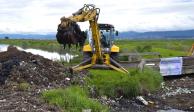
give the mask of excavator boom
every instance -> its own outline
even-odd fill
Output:
[[[96,52],[96,57],[97,57],[102,60],[102,56],[99,37],[100,37],[99,31],[97,23],[99,14],[100,13],[100,9],[99,8],[95,8],[95,5],[91,4],[85,4],[83,8],[80,9],[76,12],[71,15],[73,16],[67,17],[69,18],[63,17],[61,19],[61,27],[70,27],[66,25],[70,24],[68,23],[75,22],[82,22],[89,21],[91,29],[92,29],[92,35],[94,40]]]
[[[97,22],[98,18],[99,15],[100,11],[100,10],[99,8],[95,8],[95,5],[91,4],[85,4],[83,8],[80,9],[76,12],[72,14],[73,15],[67,18],[65,16],[61,18],[61,22],[65,22],[66,20],[67,19],[68,19],[75,22],[83,22],[92,20],[96,20]]]
[[[95,7],[95,5],[91,4],[85,4],[83,8],[80,9],[76,12],[71,15],[73,16],[67,17],[62,17],[61,19],[60,28],[63,29],[71,29],[73,24],[75,27],[75,23],[78,22],[82,22],[89,21],[90,27],[92,33],[93,45],[93,51],[91,51],[92,55],[91,57],[90,57],[86,60],[82,62],[78,65],[73,67],[73,70],[80,70],[91,67],[97,64],[101,64],[109,67],[116,70],[124,73],[128,73],[128,71],[126,70],[118,63],[111,58],[109,52],[106,52],[106,53],[102,51],[103,46],[101,44],[101,37],[99,28],[98,23],[97,23],[100,11],[100,9]],[[69,30],[63,30],[65,34],[66,33],[71,31]],[[74,32],[74,28],[71,32],[73,34]],[[67,39],[68,37],[64,38]],[[67,43],[69,42],[67,41],[66,41]]]

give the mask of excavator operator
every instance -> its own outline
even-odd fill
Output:
[[[108,45],[106,37],[101,30],[101,43],[103,47],[108,47]]]

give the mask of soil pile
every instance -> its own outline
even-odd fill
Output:
[[[48,105],[39,98],[41,95],[40,96],[41,91],[49,88],[58,87],[63,87],[67,85],[67,81],[65,81],[65,74],[68,74],[67,69],[63,65],[44,58],[43,57],[22,51],[17,50],[15,47],[8,47],[8,51],[6,52],[1,52],[0,55],[0,110],[3,111],[11,111],[15,112],[20,111],[41,111],[39,112],[46,111],[60,111],[57,107]]]
[[[17,83],[26,82],[32,84],[34,84],[40,86],[47,86],[51,84],[59,84],[63,83],[64,79],[65,79],[65,75],[64,75],[67,70],[67,69],[63,67],[64,66],[60,64],[44,58],[40,56],[36,55],[32,55],[31,53],[27,53],[22,51],[17,50],[15,47],[9,47],[7,52],[1,52],[0,55],[0,83],[3,84],[10,81],[19,82]]]

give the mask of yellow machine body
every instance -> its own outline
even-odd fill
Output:
[[[88,44],[86,45],[84,45],[83,48],[83,52],[92,52],[92,47]],[[109,52],[113,52],[118,53],[121,52],[118,50],[120,50],[118,46],[114,45],[111,47],[111,51]]]
[[[110,44],[109,43],[109,48],[105,47],[103,47],[101,40],[102,39],[101,30],[102,30],[104,26],[105,29],[104,30],[106,34],[106,28],[111,27],[107,30],[110,30],[112,35],[114,31],[112,25],[104,24],[98,24],[97,22],[100,11],[100,9],[95,7],[95,5],[91,4],[85,4],[84,7],[79,10],[75,13],[72,14],[72,16],[65,18],[67,17],[62,17],[61,20],[61,26],[65,28],[66,27],[68,27],[69,23],[74,22],[82,22],[89,21],[91,31],[92,35],[91,34],[92,40],[92,45],[85,45],[83,48],[83,53],[88,53],[88,56],[84,61],[77,65],[71,68],[76,71],[92,67],[96,65],[100,65],[105,66],[123,73],[128,73],[128,71],[124,68],[116,61],[113,59],[112,54],[117,53],[119,53],[119,47],[116,47],[118,46],[112,44],[112,40]],[[102,26],[99,26],[100,25]]]

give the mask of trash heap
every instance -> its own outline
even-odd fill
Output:
[[[4,112],[5,111],[15,112],[22,111],[26,112],[33,111],[43,112],[48,111],[52,112],[61,111],[55,106],[53,106],[49,105],[42,100],[41,101],[40,95],[41,97],[41,92],[45,90],[57,87],[64,87],[69,83],[65,79],[68,72],[67,68],[65,68],[62,64],[46,59],[41,56],[35,55],[22,51],[20,51],[14,47],[9,46],[7,52],[0,52],[0,110]]]
[[[60,64],[44,58],[40,56],[25,52],[17,50],[15,47],[8,47],[8,48],[7,52],[1,52],[0,55],[0,84],[4,84],[10,81],[13,81],[18,83],[25,82],[36,85],[41,86],[48,86],[54,84],[62,84],[65,78],[65,74],[67,70],[64,66]]]

